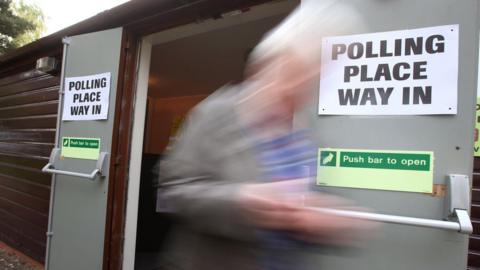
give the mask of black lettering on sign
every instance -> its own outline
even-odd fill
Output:
[[[387,40],[384,40],[380,41],[380,57],[389,57],[393,56],[393,53],[386,51],[388,50],[387,45]]]
[[[388,40],[366,40],[343,43],[333,44],[331,54],[332,60],[358,60],[357,63],[353,61],[343,67],[343,83],[360,82],[379,82],[428,80],[428,61],[415,61],[415,57],[406,57],[421,55],[444,53],[446,45],[445,36],[438,34],[427,36],[413,36]],[[360,88],[338,88],[338,97],[340,106],[366,106],[389,105],[389,101],[395,88],[380,84],[369,83]],[[432,104],[432,87],[419,84],[397,87],[398,95],[402,95],[402,105],[409,105]],[[364,59],[381,58],[386,57],[398,57],[399,61],[384,61],[380,60],[374,61],[368,61]],[[353,87],[348,85],[344,87]]]
[[[349,105],[356,106],[360,105],[361,106],[365,105],[368,103],[371,105],[378,105],[377,98],[377,91],[379,97],[381,101],[381,105],[388,105],[390,97],[394,89],[393,87],[384,88],[381,87],[377,88],[368,88],[362,89],[358,88],[352,89],[338,89],[339,98],[339,102],[341,106],[345,106]]]
[[[377,102],[374,88],[365,88],[363,92],[362,98],[360,104],[361,106],[366,105],[367,102],[370,102],[371,105],[377,105]]]
[[[364,48],[362,43],[356,42],[354,43],[352,43],[348,48],[348,57],[351,59],[358,59],[362,57],[364,53]]]
[[[71,82],[69,84],[69,90],[75,89],[76,90],[86,90],[104,88],[107,86],[107,78],[102,78],[88,80]]]
[[[373,53],[373,42],[369,41],[370,42],[366,42],[366,52],[365,54],[366,58],[375,58],[379,56],[378,53]]]
[[[419,55],[426,53],[430,54],[443,53],[445,52],[445,37],[437,34],[438,35],[432,35],[426,38],[422,37],[410,37],[401,39],[357,42],[353,42],[349,44],[332,44],[332,60],[338,60],[339,56],[345,54],[350,59],[354,60],[362,58],[381,58],[385,57]],[[375,47],[375,42],[377,43]]]
[[[405,55],[413,55],[411,54],[417,55],[422,54],[423,48],[423,37],[417,37],[416,40],[413,38],[409,38],[405,39]]]
[[[373,81],[373,78],[372,77],[368,77],[367,70],[368,72],[368,66],[366,65],[361,65],[361,76],[360,81],[364,82],[367,81]]]
[[[413,79],[417,80],[422,79],[427,79],[427,75],[425,74],[421,74],[422,72],[426,72],[427,69],[426,68],[427,62],[425,61],[421,61],[423,62],[415,62],[414,64],[413,75]]]
[[[344,77],[344,82],[350,82],[350,78],[353,76],[355,76],[359,75],[359,70],[360,70],[358,66],[345,66]]]
[[[403,105],[407,105],[410,104],[410,87],[403,87],[403,96],[402,103]]]
[[[425,89],[425,91],[423,87],[414,87],[413,90],[413,104],[420,104],[420,99],[422,104],[431,104],[432,102],[432,95],[431,97],[432,90],[431,92],[432,88],[431,86],[426,86]]]
[[[402,39],[396,39],[395,41],[395,45],[394,56],[401,56],[402,54]]]
[[[337,61],[339,53],[340,54],[344,54],[346,52],[346,48],[347,48],[345,44],[334,44],[332,48],[332,59]]]
[[[426,60],[421,62],[414,62],[411,66],[411,64],[405,62],[401,62],[397,63],[392,66],[386,63],[377,64],[376,68],[373,66],[364,65],[358,66],[345,66],[344,71],[344,82],[351,82],[352,78],[360,75],[360,82],[377,81],[390,81],[393,79],[399,81],[403,81],[411,78],[417,80],[423,79],[427,79],[428,77],[426,73],[427,71],[427,64]],[[369,70],[369,68],[373,68],[375,70]]]
[[[352,105],[358,105],[358,103],[360,92],[360,88],[355,88],[357,89],[340,89],[338,90],[339,94],[339,102],[341,106]]]
[[[71,109],[71,115],[87,115],[89,111],[90,106],[88,105],[82,105],[78,106],[72,106]]]
[[[73,98],[73,102],[83,103],[88,102],[100,102],[101,100],[101,92],[87,92],[83,93],[78,93],[74,94]]]
[[[390,81],[392,78],[390,73],[390,69],[388,64],[379,64],[376,72],[374,80],[376,81],[380,81],[382,78],[387,81]]]
[[[445,37],[441,35],[434,35],[427,38],[426,45],[426,51],[431,54],[438,53],[443,53],[445,49],[445,45],[444,43]]]
[[[382,87],[383,88],[377,88],[378,93],[380,96],[381,100],[381,104],[384,105],[388,105],[388,102],[391,95],[394,89],[393,87],[386,88],[386,89]]]
[[[430,86],[426,86],[425,88],[420,86],[416,86],[418,87],[413,87],[413,93],[411,87],[404,87],[403,90],[403,99],[402,104],[406,105],[411,104],[412,104],[411,98],[413,95],[413,104],[432,104],[432,87]]]
[[[410,65],[408,63],[402,62],[394,65],[393,70],[393,75],[394,79],[399,81],[406,80],[410,77],[410,74],[406,72],[403,73],[403,75],[401,75],[401,69],[410,69]]]
[[[101,114],[101,105],[94,105],[92,108],[92,114]]]

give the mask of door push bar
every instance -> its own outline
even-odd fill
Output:
[[[54,174],[73,176],[77,177],[86,178],[90,180],[95,180],[96,176],[105,177],[104,173],[106,172],[108,162],[106,162],[108,156],[108,152],[101,152],[95,168],[90,174],[66,171],[55,169],[54,164],[59,160],[60,154],[60,148],[54,148],[51,153],[50,158],[48,163],[43,167],[42,172]]]
[[[448,220],[438,220],[419,218],[381,214],[353,211],[334,209],[311,207],[310,209],[324,213],[343,217],[373,221],[378,222],[405,225],[412,226],[433,228],[456,231],[463,234],[470,234],[474,231],[468,211],[470,203],[470,184],[468,176],[462,175],[452,175],[454,174],[448,176],[447,187],[448,195],[446,199],[447,209],[448,213],[446,219]]]

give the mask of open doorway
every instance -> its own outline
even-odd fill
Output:
[[[248,55],[265,33],[276,25],[299,4],[301,0],[280,0],[221,15],[217,18],[168,30],[148,36],[143,39],[140,55],[131,155],[128,194],[123,269],[153,270],[162,268],[161,254],[170,226],[175,226],[167,216],[156,212],[156,191],[154,187],[157,180],[157,167],[168,144],[174,140],[177,131],[189,110],[223,85],[241,81]]]

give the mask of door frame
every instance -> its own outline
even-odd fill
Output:
[[[256,7],[245,13],[231,13],[222,20],[214,19],[208,19],[199,23],[191,23],[168,29],[145,36],[137,38],[137,52],[135,64],[135,78],[133,82],[132,105],[132,114],[130,141],[128,144],[130,152],[128,163],[129,170],[127,175],[128,179],[139,179],[141,174],[141,164],[142,160],[145,122],[148,90],[148,81],[150,70],[150,62],[152,46],[191,36],[215,30],[234,26],[282,14],[286,14],[293,9],[295,0],[284,0],[277,3],[260,4],[254,6]],[[138,209],[140,181],[129,181],[127,186],[124,186],[125,190],[125,203],[123,242],[123,258],[121,264],[122,269],[134,269]]]

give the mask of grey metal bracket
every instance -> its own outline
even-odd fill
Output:
[[[471,198],[470,191],[471,189],[470,184],[469,177],[465,175],[453,174],[449,174],[447,181],[447,205],[448,213],[447,218],[450,220],[455,219],[459,221],[460,227],[460,232],[470,234],[473,232],[473,228],[470,217],[468,211],[470,206]]]
[[[459,232],[466,234],[471,234],[473,231],[473,226],[469,215],[467,211],[465,210],[460,210],[456,209],[455,212],[456,217],[460,226],[460,228]]]
[[[107,166],[108,154],[107,152],[101,152],[95,168],[90,174],[80,173],[76,172],[66,171],[55,169],[55,165],[60,157],[60,148],[54,148],[51,153],[49,161],[42,169],[42,172],[54,174],[66,175],[71,176],[77,177],[86,178],[90,180],[95,180],[96,176],[105,177],[104,173],[105,173],[108,168]]]

